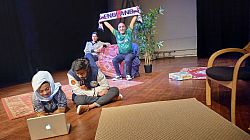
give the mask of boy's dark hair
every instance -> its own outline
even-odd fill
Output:
[[[92,32],[93,33],[90,35],[96,34],[94,35],[98,36],[98,33],[96,32]]]
[[[73,62],[71,68],[74,72],[75,71],[82,70],[82,69],[88,71],[90,67],[89,64],[89,60],[88,60],[84,58],[79,58],[74,61]]]
[[[122,21],[118,23],[117,26],[121,23],[122,23],[126,26],[125,22],[122,22]]]

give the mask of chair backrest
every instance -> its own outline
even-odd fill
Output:
[[[137,56],[139,56],[140,50],[139,52],[139,47],[137,43],[132,43],[132,45],[133,53]]]
[[[100,52],[101,57],[104,56],[108,56],[113,57],[117,56],[118,52],[118,46],[115,44],[111,44],[113,45],[110,45],[107,47],[101,49],[101,54]]]
[[[250,52],[250,41],[243,49],[247,51],[249,54]]]

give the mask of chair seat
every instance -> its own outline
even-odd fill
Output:
[[[211,77],[213,79],[221,81],[232,81],[234,67],[218,66],[215,66],[208,68],[206,71],[207,76]],[[249,81],[250,79],[250,68],[249,66],[247,67],[241,67],[239,71],[238,79]]]

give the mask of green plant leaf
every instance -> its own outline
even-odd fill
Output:
[[[159,16],[159,15],[163,15],[164,9],[163,10],[160,6],[159,8],[151,9],[150,9],[148,13],[142,13],[142,19],[143,23],[136,22],[136,23],[134,26],[134,32],[133,41],[138,43],[138,46],[139,44],[141,54],[144,55],[145,59],[145,62],[150,63],[151,60],[150,60],[155,51],[155,49],[160,48],[163,46],[163,41],[156,41],[155,37],[156,33],[156,23]]]

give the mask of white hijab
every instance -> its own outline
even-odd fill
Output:
[[[60,89],[61,85],[60,83],[54,83],[54,81],[52,75],[47,71],[39,71],[33,76],[32,81],[32,87],[35,95],[37,96],[38,100],[43,101],[50,101],[53,97],[58,91]],[[51,90],[51,94],[50,96],[46,98],[42,96],[39,94],[38,90],[42,84],[43,83],[45,82],[48,82],[50,85]]]

